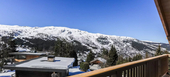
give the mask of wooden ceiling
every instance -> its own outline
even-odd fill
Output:
[[[170,0],[155,0],[155,2],[159,15],[163,25],[167,38],[169,42],[170,45]]]

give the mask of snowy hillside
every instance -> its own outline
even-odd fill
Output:
[[[15,38],[19,38],[26,42],[30,42],[27,40],[22,38],[27,38],[31,39],[38,38],[45,40],[55,40],[58,38],[64,39],[69,42],[75,40],[79,42],[83,45],[87,47],[88,49],[92,49],[94,51],[92,52],[100,53],[100,49],[103,48],[110,49],[111,45],[115,46],[118,51],[118,53],[123,55],[132,56],[138,53],[142,54],[143,55],[146,53],[144,52],[154,53],[159,44],[160,43],[154,43],[145,41],[141,41],[134,38],[128,37],[111,35],[107,35],[96,33],[91,33],[84,31],[83,31],[76,29],[72,29],[64,27],[56,27],[52,26],[44,27],[33,27],[21,26],[13,25],[15,26],[4,25],[0,25],[0,35],[1,37],[6,36],[14,36]],[[164,48],[161,48],[164,50],[166,50],[164,49],[170,46],[167,44],[161,43],[161,45],[164,45]]]

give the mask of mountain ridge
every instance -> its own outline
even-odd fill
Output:
[[[85,46],[89,49],[93,50],[93,52],[97,53],[101,53],[101,48],[103,48],[110,49],[111,45],[115,46],[115,47],[118,51],[119,54],[125,55],[132,56],[136,54],[140,54],[144,55],[147,52],[154,54],[155,51],[159,44],[163,46],[163,45],[166,46],[161,48],[164,50],[169,47],[169,45],[165,43],[161,43],[144,41],[139,40],[131,37],[121,36],[112,35],[108,35],[97,33],[90,33],[86,31],[82,31],[78,29],[74,29],[65,27],[56,27],[52,26],[44,27],[36,27],[20,26],[16,25],[12,26],[8,25],[0,25],[0,35],[1,37],[6,36],[12,36],[16,38],[21,38],[19,39],[26,40],[22,38],[27,38],[31,39],[38,38],[45,40],[57,40],[57,38],[65,39],[65,40],[69,42],[75,40],[79,42],[84,46]],[[169,48],[168,50],[170,50]]]

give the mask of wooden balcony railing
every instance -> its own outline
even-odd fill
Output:
[[[126,63],[118,65],[105,68],[89,72],[81,74],[70,76],[68,77],[160,77],[164,75],[164,74],[168,72],[168,61],[169,55],[167,54],[163,54],[165,55],[162,55],[154,57],[149,58],[136,61]]]

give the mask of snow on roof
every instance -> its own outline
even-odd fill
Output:
[[[39,58],[27,61],[21,62],[17,64],[11,65],[8,66],[8,65],[3,68],[5,68],[6,67],[10,69],[10,68],[17,69],[21,68],[24,69],[30,69],[28,68],[35,69],[56,69],[54,70],[59,69],[63,70],[67,69],[72,66],[73,62],[74,62],[74,58],[70,58],[60,57],[55,57],[55,61],[53,62],[51,62],[47,61],[47,57],[43,57]]]
[[[101,69],[101,66],[100,66],[96,64],[92,65],[89,66],[91,70],[96,70]]]
[[[98,60],[102,62],[102,63],[106,63],[106,60],[104,58],[98,57],[91,61],[92,62]]]
[[[16,51],[20,52],[24,52],[24,51],[28,52],[32,50],[25,48],[19,47],[15,49],[17,50]]]
[[[13,52],[8,54],[13,55],[47,55],[49,53],[38,53],[26,52]]]

